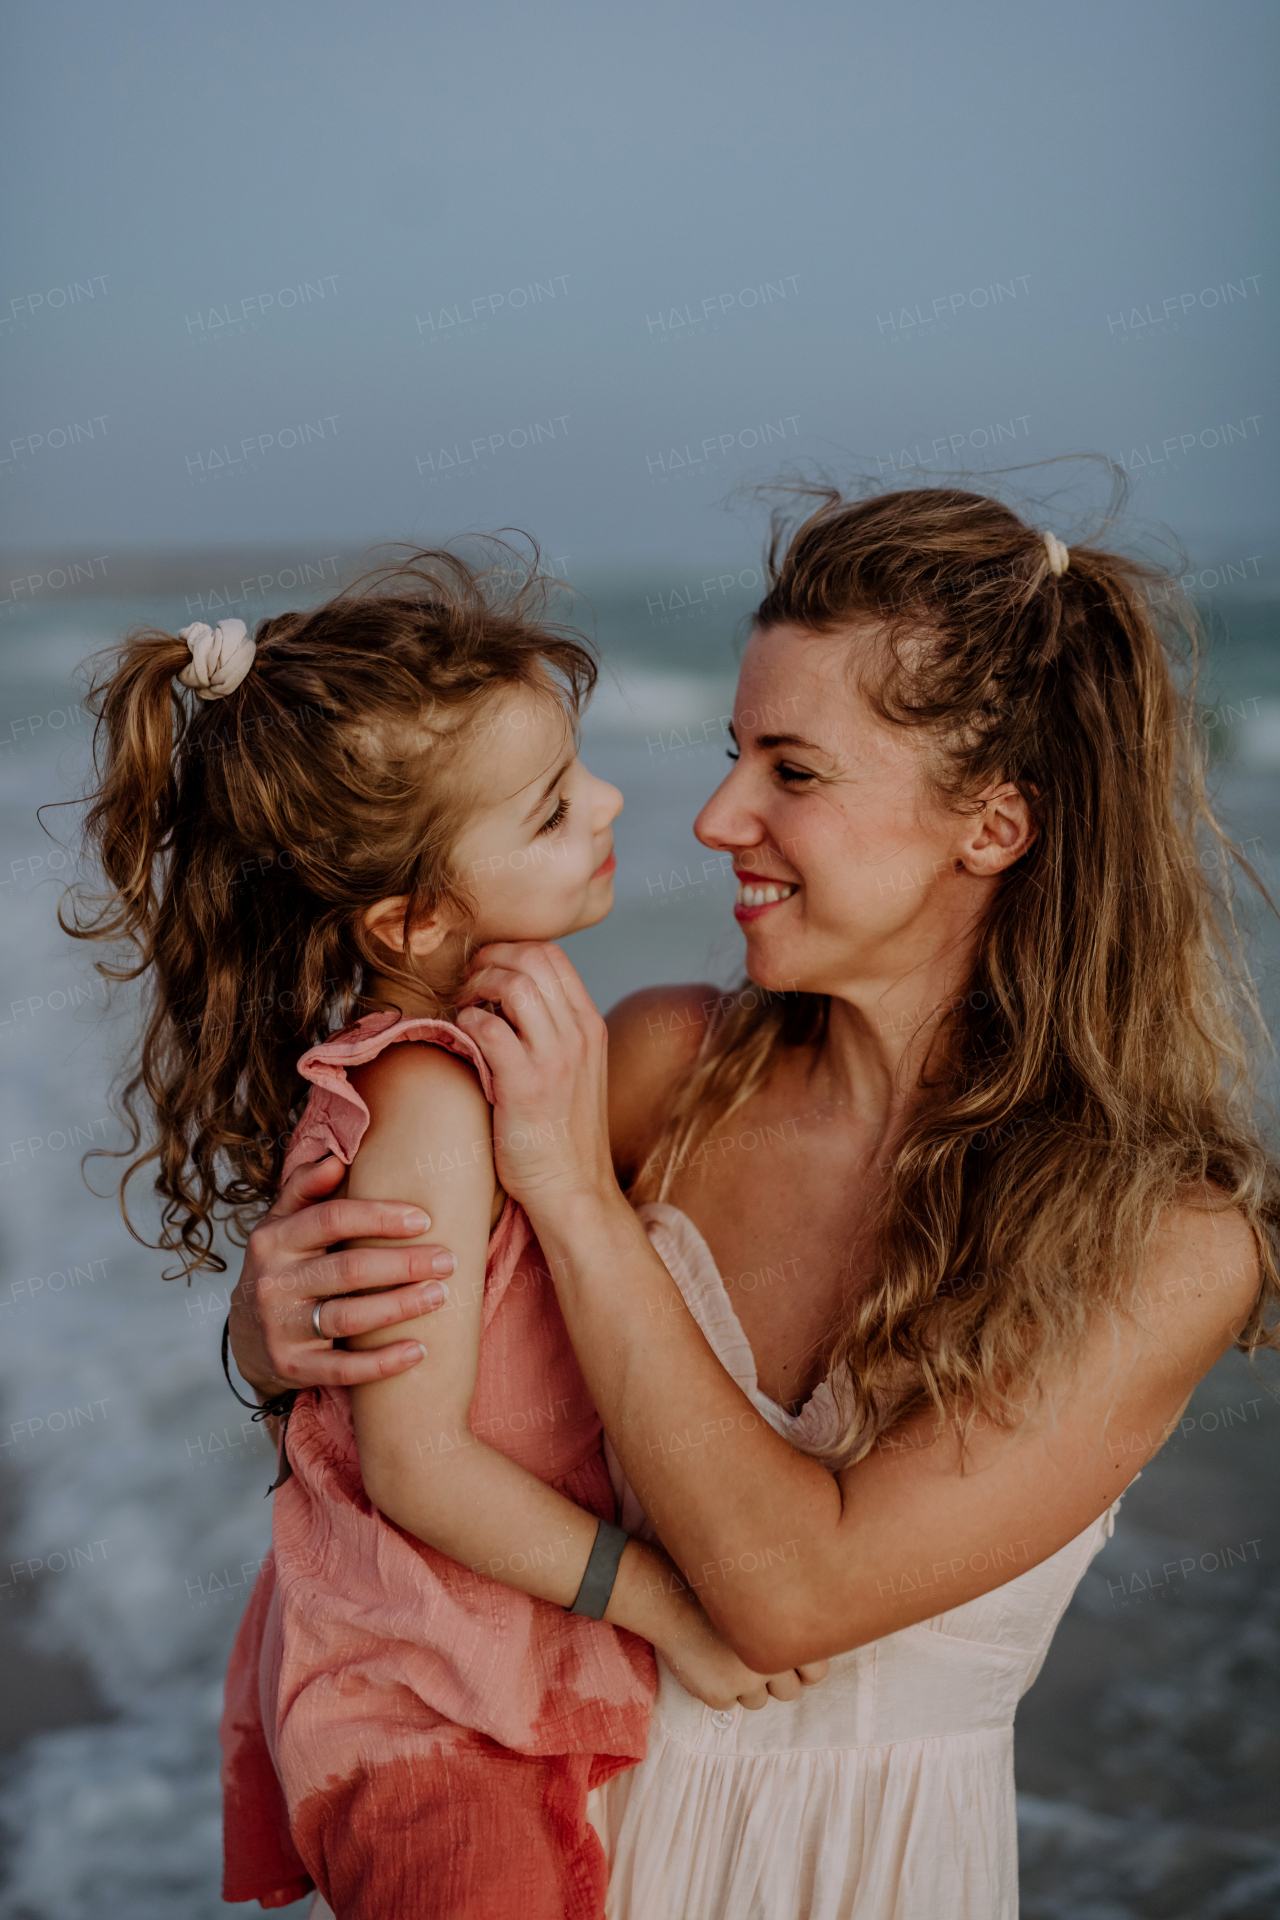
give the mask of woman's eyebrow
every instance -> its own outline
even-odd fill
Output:
[[[829,750],[800,736],[789,734],[764,734],[756,736],[755,745],[766,750],[784,746],[793,746],[829,756]],[[728,734],[735,745],[740,745],[739,736],[731,721],[727,727]]]
[[[523,823],[529,823],[541,810],[571,765],[575,756],[570,755],[555,772],[523,817]]]
[[[812,742],[794,734],[764,734],[757,736],[756,745],[766,749],[771,749],[782,746],[793,746],[824,754],[827,750]]]

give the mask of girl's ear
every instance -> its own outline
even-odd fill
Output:
[[[409,896],[394,896],[383,900],[366,910],[362,924],[374,942],[386,946],[392,958],[402,958],[404,950],[404,928]],[[449,931],[444,914],[438,910],[414,923],[409,938],[409,952],[416,958],[425,958],[438,949]]]

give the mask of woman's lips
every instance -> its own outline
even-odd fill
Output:
[[[757,919],[772,909],[783,904],[799,890],[793,883],[769,880],[759,876],[736,874],[738,882],[737,897],[734,908],[734,916],[740,923]]]
[[[616,852],[612,850],[604,861],[595,871],[590,878],[594,879],[607,877],[612,875],[616,869]]]

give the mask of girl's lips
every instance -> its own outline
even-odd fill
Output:
[[[595,879],[611,876],[616,869],[616,854],[612,849],[605,861],[596,869],[590,878]]]

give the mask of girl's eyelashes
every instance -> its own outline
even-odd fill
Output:
[[[553,813],[542,825],[538,830],[538,836],[552,832],[561,825],[567,814],[569,807],[569,801],[561,795]]]

